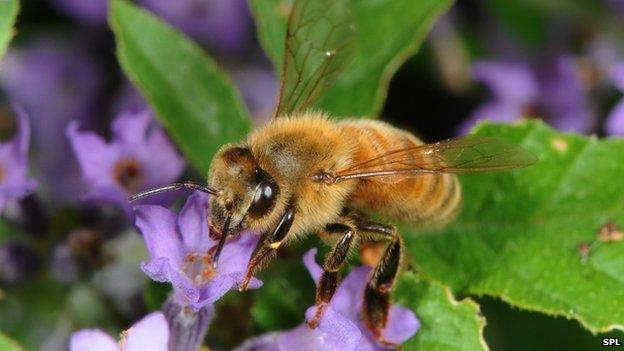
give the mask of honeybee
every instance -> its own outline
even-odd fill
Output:
[[[322,112],[308,109],[322,94],[353,55],[356,31],[350,13],[348,0],[296,0],[292,7],[287,26],[285,55],[278,102],[271,122],[254,130],[242,142],[224,145],[214,156],[208,174],[208,186],[187,182],[164,186],[133,196],[131,200],[161,192],[185,187],[210,193],[209,223],[221,235],[212,260],[215,264],[228,237],[247,229],[264,235],[248,264],[246,277],[239,288],[245,291],[252,275],[283,247],[299,237],[313,233],[333,247],[325,260],[323,273],[317,288],[316,298],[317,312],[308,323],[311,328],[316,327],[338,286],[340,271],[349,254],[360,242],[387,242],[383,256],[372,272],[364,294],[363,319],[374,336],[386,344],[381,333],[386,324],[390,302],[390,292],[399,269],[403,250],[401,237],[394,226],[378,223],[369,219],[371,213],[381,214],[385,219],[413,222],[423,224],[448,222],[459,212],[461,201],[461,188],[455,173],[507,170],[529,165],[536,161],[534,156],[516,145],[501,139],[467,136],[427,145],[410,133],[378,120],[350,119],[335,120]]]

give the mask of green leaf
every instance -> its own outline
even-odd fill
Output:
[[[253,320],[258,329],[256,333],[289,329],[301,323],[304,319],[305,310],[314,304],[315,285],[309,274],[301,262],[300,256],[296,259],[282,260],[278,263],[269,266],[266,271],[261,272],[260,278],[263,282],[263,287],[254,292],[254,303],[252,309]]]
[[[395,303],[412,309],[417,316],[421,323],[421,327],[414,337],[407,341],[403,346],[403,350],[427,350],[432,351],[487,350],[488,348],[483,338],[483,329],[485,325],[485,320],[479,313],[479,307],[473,300],[465,299],[459,302],[455,300],[448,288],[434,282],[430,282],[420,279],[413,272],[405,272],[400,276],[394,295]]]
[[[18,0],[0,0],[0,59],[4,56],[9,43],[13,36],[14,32],[14,25],[17,17],[19,6]]]
[[[352,1],[357,31],[356,46],[356,53],[352,63],[344,70],[338,79],[316,106],[336,116],[376,116],[380,111],[384,102],[389,81],[394,73],[405,60],[416,52],[434,22],[451,4],[452,0],[380,0],[374,1]],[[249,0],[250,6],[257,23],[257,28],[262,45],[273,62],[277,72],[281,72],[285,42],[286,25],[288,14],[293,2],[292,0]]]
[[[143,298],[145,302],[147,308],[151,311],[155,311],[161,309],[165,301],[166,301],[172,290],[171,284],[167,283],[157,282],[149,279],[143,291]]]
[[[478,300],[482,314],[488,320],[484,332],[485,340],[492,350],[519,351],[541,351],[564,350],[604,351],[601,340],[605,338],[618,338],[624,341],[624,332],[614,331],[604,334],[592,334],[581,326],[578,322],[560,317],[552,317],[544,314],[517,309],[497,299],[485,297]]]
[[[59,327],[62,313],[67,301],[67,289],[51,281],[36,281],[9,288],[3,289],[2,294],[6,295],[0,300],[0,329],[10,337],[19,342],[28,350],[37,350],[41,348],[43,342]]]
[[[116,38],[118,58],[124,71],[146,98],[155,111],[158,117],[193,165],[203,172],[207,171],[213,154],[225,143],[239,140],[250,128],[250,121],[241,99],[226,75],[221,72],[214,61],[203,52],[201,48],[178,32],[144,10],[124,0],[114,0],[111,4],[109,20]]]
[[[103,329],[118,332],[116,324],[116,313],[99,292],[87,284],[63,285],[49,278],[37,278],[39,279],[8,287],[0,292],[5,295],[0,299],[0,330],[8,336],[17,341],[27,350],[41,350],[45,342],[59,342],[60,338],[67,337],[73,331],[83,328],[96,326]]]
[[[598,230],[610,220],[624,226],[624,145],[623,139],[608,139],[602,140],[557,132],[538,122],[525,122],[514,125],[483,124],[475,131],[479,135],[497,136],[516,142],[532,152],[539,158],[538,163],[525,169],[508,172],[462,176],[464,207],[458,220],[437,233],[431,232],[416,234],[416,230],[403,230],[411,256],[425,275],[450,285],[454,292],[462,294],[486,295],[499,298],[517,307],[578,320],[584,326],[593,332],[624,329],[624,241],[594,245],[587,260],[581,258],[578,250],[579,244],[595,242]]]
[[[0,350],[5,351],[23,351],[23,348],[16,342],[7,336],[0,332]]]

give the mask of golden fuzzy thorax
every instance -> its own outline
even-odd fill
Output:
[[[323,226],[336,220],[343,208],[346,200],[357,184],[353,181],[330,185],[323,182],[315,182],[312,177],[321,171],[331,172],[349,166],[356,146],[335,123],[321,114],[307,114],[309,115],[281,118],[252,132],[244,144],[249,146],[260,167],[273,176],[279,187],[281,193],[271,217],[261,223],[256,223],[258,227],[252,229],[266,230],[276,223],[286,207],[288,201],[294,201],[296,215],[287,241],[307,232],[314,231]]]
[[[290,201],[295,209],[295,218],[285,243],[305,233],[322,231],[325,225],[333,223],[348,209],[362,213],[375,212],[390,220],[410,221],[425,224],[443,223],[453,218],[460,206],[461,192],[456,176],[445,174],[425,174],[414,177],[396,176],[343,181],[332,184],[314,180],[314,175],[324,172],[332,173],[391,151],[421,145],[421,141],[411,134],[380,121],[370,120],[348,120],[334,121],[319,113],[310,113],[302,116],[282,117],[251,132],[240,145],[225,145],[214,158],[209,175],[209,184],[223,190],[225,195],[213,201],[223,201],[227,198],[234,202],[235,214],[231,223],[239,223],[241,229],[250,229],[255,232],[263,233],[274,228]],[[254,192],[254,171],[258,167],[272,177],[279,189],[275,202],[267,214],[258,218],[244,217]],[[225,205],[219,202],[220,206],[211,206],[213,223],[223,217],[220,208]]]

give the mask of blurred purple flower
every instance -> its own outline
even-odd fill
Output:
[[[248,108],[256,122],[267,122],[270,118],[273,111],[276,99],[277,89],[277,81],[274,74],[271,70],[258,67],[248,67],[239,69],[233,72],[234,82],[241,92]]]
[[[606,0],[607,5],[612,9],[618,14],[624,14],[624,1],[622,0]]]
[[[13,139],[0,144],[0,213],[8,200],[21,198],[33,191],[37,184],[36,180],[27,179],[28,161],[28,153],[30,137],[30,126],[25,112],[19,107],[15,106],[14,109],[16,115],[17,125]]]
[[[492,99],[478,107],[468,119],[461,124],[459,129],[461,134],[465,134],[478,122],[484,120],[491,120],[501,122],[510,122],[523,117],[541,117],[558,129],[569,131],[584,132],[589,132],[592,126],[593,115],[588,106],[586,100],[587,89],[584,85],[575,62],[570,56],[558,56],[555,60],[539,67],[533,67],[523,62],[481,61],[474,65],[474,75],[477,80],[485,84],[492,92]]]
[[[245,0],[179,0],[175,1],[167,0],[136,0],[149,9],[202,44],[213,46],[216,50],[229,51],[239,51],[249,44],[253,23]]]
[[[144,110],[150,107],[138,90],[133,86],[131,82],[126,79],[124,79],[120,85],[112,100],[111,106],[113,113],[117,114],[126,111],[137,111]]]
[[[359,316],[362,309],[363,295],[370,268],[365,266],[361,266],[354,269],[344,280],[339,287],[317,328],[313,330],[304,323],[290,330],[282,332],[273,332],[248,340],[235,350],[240,351],[251,350],[262,351],[268,351],[297,350],[301,351],[322,350],[380,350],[384,349],[373,337]],[[420,323],[411,310],[394,305],[390,309],[388,321],[383,335],[387,340],[397,344],[403,343],[415,334],[420,327]],[[312,249],[304,255],[304,263],[317,285],[323,270],[315,261],[316,249]],[[315,307],[311,307],[306,312],[306,318],[311,319],[315,312]]]
[[[107,16],[107,0],[52,0],[52,3],[61,11],[76,20],[85,24],[96,25],[105,25]]]
[[[112,140],[108,143],[100,136],[91,132],[80,132],[76,121],[69,124],[66,132],[77,160],[81,168],[83,177],[89,188],[86,199],[100,200],[118,204],[130,214],[130,207],[127,200],[127,196],[150,187],[172,182],[180,176],[185,167],[184,161],[161,129],[157,128],[149,129],[152,118],[150,112],[144,111],[136,113],[121,113],[112,123]]]
[[[16,102],[28,112],[32,121],[33,137],[33,170],[41,181],[43,190],[50,192],[56,202],[60,200],[75,200],[76,189],[80,182],[79,169],[70,156],[69,142],[62,136],[69,120],[80,120],[86,124],[95,117],[96,105],[103,86],[104,77],[94,57],[79,43],[70,43],[45,36],[20,48],[10,50],[5,57],[0,75],[0,82],[9,99]]]
[[[608,134],[617,135],[624,135],[624,98],[622,98],[609,114],[606,121],[605,129]],[[612,66],[611,77],[613,84],[620,92],[624,93],[624,62]]]
[[[83,329],[72,334],[69,345],[70,351],[142,351],[146,350],[155,351],[167,351],[170,331],[167,321],[161,312],[155,312],[146,316],[127,330],[121,334],[121,338],[118,342],[104,332],[98,329]]]
[[[181,304],[186,304],[197,310],[210,305],[243,280],[247,264],[258,240],[259,236],[249,233],[243,233],[232,238],[224,246],[217,270],[213,268],[211,249],[215,248],[217,241],[210,237],[207,215],[208,211],[208,198],[206,194],[196,192],[189,197],[178,215],[164,207],[152,205],[144,205],[135,207],[136,225],[143,235],[151,260],[141,263],[141,268],[151,279],[162,282],[170,282],[174,288],[174,298]],[[259,279],[253,278],[249,287],[256,288],[261,286]]]

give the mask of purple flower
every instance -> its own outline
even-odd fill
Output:
[[[551,63],[545,67],[537,69],[540,84],[539,99],[537,103],[539,109],[543,110],[544,118],[554,127],[560,130],[587,133],[591,131],[595,117],[588,105],[587,97],[588,89],[581,76],[579,68],[576,61],[572,57],[566,56],[559,56]]]
[[[104,332],[98,329],[84,329],[72,334],[69,345],[70,351],[141,351],[145,350],[156,351],[167,351],[170,331],[167,321],[161,312],[155,312],[146,316],[127,330],[121,334],[121,338],[118,342]]]
[[[618,13],[619,14],[621,15],[624,14],[624,1],[620,0],[606,0],[607,5],[616,12],[616,17]]]
[[[319,350],[380,350],[384,349],[373,337],[360,317],[364,291],[370,271],[370,267],[362,266],[354,269],[342,282],[316,329],[311,329],[304,323],[290,330],[282,332],[273,332],[248,340],[235,350],[239,351],[250,350],[263,351],[300,350],[298,351]],[[387,325],[381,334],[390,342],[401,344],[413,336],[420,327],[420,323],[411,310],[394,305],[390,309]],[[316,249],[312,249],[304,255],[304,263],[317,285],[323,270],[315,261]],[[313,306],[306,311],[306,318],[310,320],[314,315],[316,307]]]
[[[151,260],[141,263],[141,268],[151,279],[162,282],[170,282],[174,288],[174,297],[182,304],[186,304],[197,310],[210,305],[243,280],[248,262],[255,247],[259,237],[250,233],[243,233],[232,238],[224,246],[217,270],[212,267],[212,250],[218,242],[210,236],[207,216],[208,210],[208,198],[206,194],[196,192],[189,197],[178,215],[164,207],[152,205],[144,205],[135,207],[136,225],[143,235]],[[261,282],[254,277],[249,287],[256,288],[261,287]]]
[[[118,116],[112,123],[112,139],[108,144],[103,138],[92,132],[79,132],[77,122],[71,122],[67,129],[67,135],[82,171],[83,178],[89,188],[86,198],[116,203],[120,205],[129,212],[130,210],[127,200],[127,196],[150,187],[172,182],[180,176],[185,167],[185,163],[163,131],[157,128],[150,129],[151,114],[146,111],[135,113],[124,113]]]
[[[492,99],[478,107],[473,113],[460,127],[460,134],[466,133],[478,122],[484,120],[490,120],[502,122],[510,122],[523,117],[541,117],[558,129],[581,132],[590,132],[593,120],[593,115],[588,106],[586,100],[587,89],[582,81],[577,65],[571,57],[559,55],[556,59],[537,68],[521,62],[483,61],[476,63],[474,67],[474,74],[475,78],[485,84],[492,92]]]
[[[624,97],[613,109],[609,114],[606,121],[605,129],[608,134],[617,135],[624,135]],[[614,65],[611,71],[611,77],[613,84],[620,92],[624,93],[624,62]]]
[[[112,111],[116,114],[125,111],[138,111],[150,108],[148,104],[140,93],[132,84],[128,79],[124,79],[119,86],[113,98],[111,103],[111,107]]]
[[[107,5],[108,1],[104,0],[52,0],[57,8],[74,19],[86,24],[97,25],[103,25],[106,23],[107,11]]]
[[[137,0],[144,6],[160,16],[170,23],[201,43],[213,46],[217,49],[228,51],[237,51],[246,47],[249,41],[253,23],[245,0],[179,0],[175,1],[167,0]]]
[[[274,74],[271,70],[257,67],[239,68],[233,72],[234,82],[241,92],[248,108],[256,122],[267,122],[273,112],[277,91],[277,81]]]
[[[30,136],[30,128],[26,114],[21,108],[15,106],[14,109],[17,119],[17,126],[15,134],[11,140],[0,144],[0,213],[4,208],[6,202],[11,199],[18,199],[23,197],[32,192],[36,185],[36,181],[27,178],[28,162],[28,152]]]
[[[69,143],[62,136],[69,121],[78,120],[88,125],[96,116],[94,112],[102,90],[104,79],[101,69],[93,56],[86,49],[83,42],[71,42],[45,37],[9,51],[5,57],[0,72],[0,82],[9,99],[23,107],[28,113],[32,122],[33,142],[33,170],[40,180],[43,195],[51,195],[56,203],[60,200],[75,200],[76,190],[81,181],[78,166],[72,161]]]

